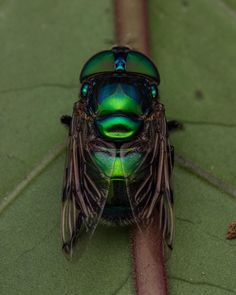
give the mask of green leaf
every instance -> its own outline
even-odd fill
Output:
[[[177,119],[184,123],[184,130],[173,134],[170,141],[174,144],[176,153],[195,163],[207,172],[233,186],[235,192],[236,180],[236,136],[235,95],[236,61],[235,55],[236,49],[236,3],[232,1],[190,1],[186,0],[178,1],[159,1],[150,3],[150,11],[153,57],[159,67],[162,80],[160,88],[162,100],[166,108],[167,117]],[[176,234],[176,241],[172,255],[168,262],[168,273],[170,289],[170,294],[180,295],[187,294],[197,295],[202,294],[236,294],[235,272],[236,266],[236,241],[226,241],[225,236],[228,224],[236,218],[236,198],[212,186],[207,180],[199,179],[194,172],[190,173],[176,166],[174,177],[177,223]]]
[[[102,49],[111,47],[114,42],[112,32],[112,2],[105,0],[92,4],[87,1],[46,1],[0,1],[1,66],[0,73],[1,87],[0,91],[1,99],[0,103],[1,145],[0,149],[1,163],[1,179],[0,192],[3,199],[1,217],[1,268],[0,293],[12,295],[17,294],[117,294],[128,293],[132,286],[130,277],[130,250],[128,232],[126,228],[99,228],[80,261],[68,262],[61,252],[60,221],[61,193],[65,155],[63,148],[68,132],[60,123],[60,115],[71,114],[73,103],[77,100],[79,88],[79,73],[84,62],[93,54]]]
[[[128,295],[133,294],[129,237],[128,229],[100,226],[80,261],[68,262],[62,254],[60,247],[60,198],[65,156],[63,146],[68,133],[59,122],[60,115],[71,113],[73,102],[77,99],[79,74],[82,64],[95,52],[110,47],[115,43],[113,35],[112,2],[107,0],[94,1],[92,5],[85,0],[59,1],[2,1],[0,3],[0,35],[1,39],[0,72],[1,85],[0,89],[1,177],[0,193],[3,201],[0,230],[1,234],[1,269],[0,294],[81,294],[111,294]],[[155,1],[149,3],[153,54],[161,73],[161,95],[168,117],[184,121],[185,129],[173,135],[171,139],[177,153],[199,165],[203,169],[227,183],[236,186],[235,158],[236,150],[236,122],[235,111],[236,45],[235,41],[236,33],[236,4],[233,0]],[[236,199],[213,186],[204,180],[180,167],[176,167],[173,180],[175,191],[177,223],[175,248],[168,262],[170,294],[180,295],[195,294],[224,295],[236,293],[235,273],[236,265],[236,241],[226,241],[225,236],[228,223],[236,218]]]

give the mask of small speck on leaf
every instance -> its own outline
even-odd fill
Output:
[[[227,235],[226,234],[227,239],[235,239],[236,237],[236,220],[229,224]]]
[[[189,5],[188,1],[184,0],[182,1],[182,5],[185,7],[188,7]]]
[[[195,97],[198,101],[199,99],[199,101],[204,99],[204,95],[202,91],[198,89],[195,91]]]

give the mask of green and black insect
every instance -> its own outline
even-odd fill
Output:
[[[158,212],[160,220],[160,225],[167,243],[171,248],[174,233],[173,195],[170,185],[170,180],[174,159],[174,151],[168,140],[168,128],[175,128],[178,124],[174,121],[166,122],[164,105],[160,103],[158,89],[160,78],[157,68],[151,60],[143,54],[125,47],[115,47],[110,50],[100,52],[88,60],[82,69],[80,77],[81,89],[79,100],[75,103],[72,116],[62,116],[62,122],[69,126],[69,134],[62,202],[62,234],[63,250],[71,255],[74,246],[83,231],[93,233],[100,220],[117,225],[137,223],[150,224],[154,212]]]

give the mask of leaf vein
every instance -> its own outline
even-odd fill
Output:
[[[171,279],[183,282],[188,284],[202,286],[214,287],[215,288],[226,291],[233,294],[236,294],[236,292],[232,289],[221,286],[217,284],[207,282],[195,281],[189,280],[175,276],[169,276],[169,279]]]

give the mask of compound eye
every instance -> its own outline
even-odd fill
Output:
[[[88,83],[84,83],[81,88],[81,96],[85,98],[87,96],[89,88],[89,84]]]
[[[150,87],[151,93],[152,98],[156,98],[158,95],[158,90],[156,84],[152,84]]]

